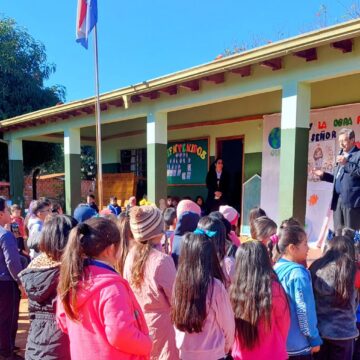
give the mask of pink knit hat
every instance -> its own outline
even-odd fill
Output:
[[[236,209],[233,208],[233,207],[226,205],[224,205],[219,207],[219,212],[223,214],[224,218],[230,222],[232,226],[233,225],[236,225],[237,219],[238,221],[239,214]]]
[[[179,202],[177,206],[177,216],[179,219],[179,216],[185,212],[190,212],[198,214],[200,217],[201,213],[201,208],[194,202],[192,200],[184,199]]]

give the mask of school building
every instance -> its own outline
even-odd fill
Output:
[[[218,156],[222,157],[232,177],[232,196],[241,208],[243,184],[255,174],[262,176],[264,139],[264,131],[268,114],[279,114],[279,131],[273,130],[268,140],[279,163],[277,189],[273,189],[266,176],[261,179],[262,192],[277,193],[278,215],[280,219],[292,216],[304,220],[307,201],[309,127],[320,140],[329,140],[334,134],[326,131],[326,123],[310,123],[310,111],[360,102],[360,20],[354,20],[273,43],[178,72],[106,93],[101,95],[103,173],[137,172],[139,177],[146,180],[148,199],[154,202],[169,195],[189,196],[206,195],[205,179],[209,164]],[[64,142],[66,209],[70,214],[80,201],[80,145],[95,145],[95,129],[94,98],[87,98],[5,120],[0,123],[0,130],[9,147],[11,198],[20,203],[23,196],[23,141]],[[350,119],[355,128],[359,119]],[[338,119],[342,126],[348,120]]]

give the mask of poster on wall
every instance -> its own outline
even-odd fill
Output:
[[[317,169],[332,173],[335,165],[335,157],[339,150],[338,139],[338,131],[344,127],[354,129],[356,141],[360,140],[360,104],[351,104],[314,110],[310,114],[310,121],[308,163],[307,201],[306,214],[306,228],[309,238],[309,243],[314,243],[318,240],[325,221],[329,215],[329,211],[332,192],[332,184],[321,181],[314,176],[312,170]],[[262,175],[263,183],[267,186],[262,186],[261,193],[261,206],[267,213],[272,218],[278,223],[284,219],[279,219],[278,205],[279,191],[280,158],[281,144],[281,132],[280,130],[281,114],[272,114],[274,115],[264,116],[263,140]],[[332,227],[332,217],[330,213],[330,221],[328,226]]]
[[[182,185],[204,185],[209,166],[209,138],[202,138],[200,139],[191,139],[180,141],[169,142],[167,148],[167,182],[169,186]]]

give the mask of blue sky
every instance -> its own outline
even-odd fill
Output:
[[[100,81],[100,89],[101,93],[137,83],[213,60],[227,48],[245,44],[250,45],[291,36],[314,29],[325,23],[329,25],[349,19],[346,15],[351,4],[359,2],[350,0],[274,0],[270,1],[220,0],[134,0],[130,1],[112,0],[98,0],[99,21],[98,25]],[[78,100],[94,95],[94,72],[92,40],[88,51],[75,42],[76,0],[0,0],[0,14],[14,19],[36,39],[45,45],[49,63],[56,63],[57,70],[45,85],[60,84],[67,88],[66,101]]]

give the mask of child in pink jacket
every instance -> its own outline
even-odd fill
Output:
[[[143,314],[127,282],[114,270],[120,237],[116,224],[106,218],[92,218],[76,226],[70,234],[61,265],[58,292],[57,320],[61,330],[69,335],[71,358],[79,360],[108,360],[113,359],[144,360],[149,358],[152,345]]]
[[[184,234],[172,302],[172,319],[176,329],[176,344],[180,351],[180,359],[185,360],[198,360],[223,359],[230,351],[234,341],[235,324],[234,317],[228,294],[225,288],[223,275],[213,241],[207,236],[198,232]]]
[[[175,266],[172,257],[163,253],[157,249],[163,235],[164,227],[164,221],[160,210],[152,206],[146,205],[132,208],[130,212],[130,225],[134,240],[134,245],[127,255],[124,268],[124,278],[128,280],[131,287],[143,311],[153,343],[153,347],[151,353],[151,359],[156,360],[178,360],[179,356],[175,341],[175,332],[170,318],[171,304],[171,298],[176,272]]]
[[[233,360],[251,360],[270,359],[283,360],[287,359],[286,342],[290,324],[290,314],[286,295],[273,270],[267,249],[260,241],[255,240],[244,243],[237,249],[234,280],[230,288],[230,298],[235,315],[236,331],[235,341],[232,351]]]

